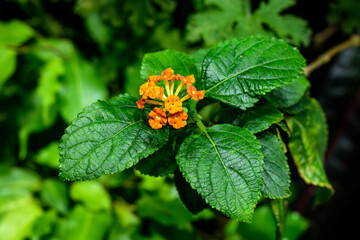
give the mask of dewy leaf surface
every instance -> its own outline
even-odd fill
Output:
[[[59,147],[60,151],[60,177],[65,180],[86,180],[98,177],[104,174],[119,172],[134,165],[141,159],[153,153],[167,142],[169,133],[167,128],[156,130],[152,129],[144,119],[145,116],[144,111],[138,109],[136,105],[136,99],[127,95],[122,95],[106,101],[99,101],[84,109],[66,130]]]
[[[205,57],[203,63],[202,68],[201,89],[206,89],[206,96],[216,99],[228,104],[245,110],[245,109],[253,106],[261,96],[277,88],[292,82],[302,74],[305,64],[305,60],[296,48],[290,46],[281,40],[260,36],[234,39],[220,43],[211,49]]]
[[[209,128],[202,134],[191,135],[183,143],[176,158],[181,171],[186,179],[191,185],[210,205],[232,218],[250,223],[255,206],[260,196],[263,182],[262,172],[263,156],[260,150],[260,145],[255,136],[245,129],[239,127],[223,124]]]
[[[287,158],[284,153],[282,147],[280,140],[274,135],[270,133],[265,132],[258,135],[257,138],[261,145],[261,150],[264,156],[264,169],[263,173],[264,179],[263,192],[264,196],[273,199],[285,198],[290,196],[290,174],[289,167],[287,162]]]
[[[327,126],[325,116],[319,103],[315,99],[311,99],[311,103],[305,111],[292,117],[286,119],[291,133],[292,135],[289,141],[288,147],[300,174],[306,183],[311,184],[329,189],[332,193],[333,189],[326,176],[323,164],[325,151],[327,146],[328,134]]]

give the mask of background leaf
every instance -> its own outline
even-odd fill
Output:
[[[4,47],[0,45],[0,91],[2,87],[2,86],[15,71],[17,62],[17,58],[16,53],[15,51],[8,48]]]
[[[34,34],[34,32],[32,28],[26,23],[17,19],[13,19],[7,22],[1,22],[0,20],[0,32],[5,33],[7,34],[0,34],[0,45],[5,44],[17,46],[21,45],[29,40]]]
[[[95,69],[94,65],[87,61],[78,57],[76,57],[70,61],[65,64],[65,69],[64,82],[63,87],[60,92],[60,98],[61,102],[60,107],[60,112],[63,118],[68,122],[72,121],[83,108],[100,99],[101,100],[105,99],[107,95],[106,87],[104,83],[99,77],[98,73]]]
[[[96,211],[100,210],[104,210],[109,211],[111,207],[111,198],[109,194],[101,183],[97,181],[87,181],[83,182],[78,182],[71,184],[70,195],[73,200],[82,202],[87,208]]]

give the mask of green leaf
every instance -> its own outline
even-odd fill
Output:
[[[105,210],[109,211],[111,208],[111,198],[109,194],[101,183],[97,181],[87,181],[83,182],[76,182],[71,185],[70,191],[70,195],[73,200],[83,202],[86,207],[93,210]]]
[[[262,205],[255,210],[254,216],[252,224],[248,224],[239,222],[231,221],[230,223],[236,226],[232,226],[238,234],[237,235],[233,234],[238,238],[233,239],[252,239],[271,240],[275,240],[275,232],[276,230],[274,218],[271,209],[266,205]],[[301,234],[305,232],[309,226],[309,222],[298,213],[296,212],[289,212],[286,216],[286,222],[285,239],[290,239],[294,240],[299,238]],[[228,232],[231,229],[227,229]]]
[[[304,77],[300,77],[293,82],[287,85],[286,85],[274,90],[268,94],[266,95],[266,99],[270,102],[278,107],[283,108],[287,108],[299,102],[302,97],[303,97],[310,86],[310,82]]]
[[[287,123],[292,134],[288,146],[291,154],[298,169],[300,175],[306,183],[326,188],[333,193],[333,189],[327,178],[324,168],[323,161],[324,163],[324,156],[327,145],[328,136],[328,132],[325,115],[319,103],[315,99],[311,99],[311,103],[305,111],[292,117],[287,118]]]
[[[110,214],[106,212],[93,213],[84,207],[80,205],[76,205],[71,212],[67,218],[63,220],[62,224],[60,226],[60,230],[58,234],[58,239],[77,240],[93,240],[104,239],[105,235],[109,228],[111,223],[112,218]]]
[[[194,64],[192,59],[185,53],[172,50],[166,50],[162,51],[153,53],[149,53],[144,56],[141,67],[141,78],[145,80],[151,75],[158,75],[162,73],[166,68],[172,68],[176,74],[180,74],[184,76],[188,76],[189,75],[194,74],[195,78],[197,78],[197,70]]]
[[[191,185],[188,183],[182,175],[180,171],[179,170],[175,172],[174,178],[175,184],[179,194],[180,198],[189,211],[193,213],[193,214],[197,214],[209,206],[206,203],[198,193],[196,190],[192,189]]]
[[[299,114],[304,111],[305,111],[308,106],[310,105],[312,100],[311,101],[310,91],[308,90],[300,100],[295,104],[287,108],[283,108],[282,111],[286,112],[284,113],[293,114],[291,115]]]
[[[40,179],[38,175],[33,172],[32,171],[20,168],[15,167],[10,169],[4,169],[7,171],[0,171],[0,189],[6,188],[10,189],[14,189],[18,188],[23,189],[29,191],[37,191],[40,187]],[[0,170],[5,167],[2,165],[0,165]]]
[[[61,88],[61,84],[59,82],[59,78],[64,72],[64,66],[63,61],[59,58],[46,62],[45,66],[41,70],[40,74],[40,78],[36,90],[36,94],[40,97],[41,110],[41,114],[43,121],[45,125],[49,125],[51,121],[51,112],[55,105],[57,99],[57,95]]]
[[[105,99],[107,95],[107,91],[105,83],[101,80],[97,71],[96,70],[94,65],[79,57],[74,57],[65,65],[64,84],[61,90],[60,95],[61,104],[60,105],[60,112],[63,118],[68,122],[72,121],[82,109],[95,101]]]
[[[283,151],[281,143],[278,138],[274,135],[270,133],[262,133],[257,136],[257,138],[261,145],[261,150],[264,156],[263,175],[264,180],[263,191],[264,196],[272,199],[276,199],[289,197],[291,193],[289,189],[290,185],[290,172],[286,157]]]
[[[0,88],[1,90],[2,86],[15,71],[17,62],[16,52],[13,50],[0,46],[0,70],[1,68],[0,75]]]
[[[59,148],[58,150],[59,143],[57,142],[52,142],[50,143],[39,151],[34,157],[34,161],[39,164],[50,167],[50,168],[57,169],[59,168]]]
[[[38,204],[36,200],[32,198],[29,198],[24,201],[18,203],[15,208],[10,209],[10,210],[0,214],[0,236],[5,238],[7,240],[13,240],[28,239],[30,235],[33,225],[37,218],[41,216],[43,212],[41,207]]]
[[[69,202],[67,194],[67,187],[65,183],[60,181],[56,179],[48,179],[44,181],[42,189],[40,193],[40,195],[43,201],[47,203],[49,206],[53,207],[62,213],[66,213],[68,211],[69,207]]]
[[[203,39],[205,46],[211,46],[220,41],[234,37],[247,37],[256,34],[262,34],[272,36],[277,36],[286,40],[287,42],[298,45],[303,44],[308,45],[311,32],[307,25],[306,21],[293,15],[287,14],[282,14],[283,11],[295,4],[295,0],[276,0],[262,1],[259,8],[252,12],[251,1],[215,0],[204,0],[203,3],[204,4],[203,11],[198,11],[194,14],[190,16],[187,26],[187,33],[186,37],[190,42],[197,43]]]
[[[272,124],[280,122],[284,117],[282,113],[275,107],[271,103],[265,102],[260,102],[253,107],[245,111],[241,111],[233,122],[233,124],[244,128],[247,128],[250,132],[255,133],[260,132],[269,128]]]
[[[139,88],[141,84],[142,85],[144,81],[141,79],[140,74],[140,63],[136,63],[136,64],[128,66],[125,71],[125,78],[124,87],[124,91],[132,96],[137,97],[135,98],[140,98],[139,92]]]
[[[153,130],[143,118],[146,118],[143,110],[138,109],[136,103],[136,99],[128,95],[121,95],[106,101],[99,101],[84,109],[66,130],[65,134],[62,138],[59,146],[60,152],[60,177],[65,180],[86,180],[98,177],[104,174],[119,172],[136,164],[140,159],[144,158],[153,153],[166,143],[169,135],[168,128]]]
[[[179,226],[182,228],[191,228],[190,224],[192,215],[184,206],[179,198],[170,199],[170,200],[162,198],[161,196],[156,195],[154,196],[146,194],[139,199],[136,203],[137,208],[139,216],[143,218],[150,218],[166,226],[171,225]]]
[[[276,33],[276,36],[283,39],[292,44],[299,46],[302,44],[308,46],[311,34],[311,30],[307,26],[307,22],[300,18],[290,14],[284,14],[280,15],[280,13],[296,4],[296,0],[269,0],[267,3],[261,2],[259,7],[254,13],[253,17],[263,24],[269,27],[272,31]]]
[[[215,126],[205,130],[203,134],[195,134],[185,139],[176,158],[181,171],[186,179],[191,185],[211,206],[231,217],[241,221],[250,222],[252,217],[253,211],[261,194],[263,182],[262,172],[263,156],[260,150],[260,145],[253,134],[251,134],[248,130],[225,124]]]
[[[34,34],[34,32],[30,26],[23,22],[19,20],[15,19],[12,20],[7,22],[1,22],[0,20],[0,45],[5,44],[17,46],[21,45],[29,40]]]
[[[290,83],[298,78],[302,73],[306,62],[298,50],[286,44],[284,41],[266,37],[256,36],[255,37],[234,39],[220,43],[209,51],[203,62],[203,69],[200,88],[206,90],[206,96],[219,100],[225,103],[239,108],[244,110],[253,106],[261,96],[277,88]]]
[[[163,176],[174,173],[178,166],[176,163],[175,159],[175,155],[172,147],[170,143],[169,143],[165,145],[160,149],[153,154],[146,158],[141,160],[136,166],[136,169],[140,171],[143,175],[144,174],[157,177],[159,176]]]

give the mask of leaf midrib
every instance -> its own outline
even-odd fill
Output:
[[[214,142],[207,131],[205,129],[204,131],[205,135],[206,135],[213,147],[216,153],[216,154],[220,160],[223,167],[225,171],[227,178],[228,178],[233,190],[236,193],[234,194],[238,194],[235,187],[233,181],[232,183],[232,179],[231,179],[224,162],[222,158],[219,153],[215,143]]]

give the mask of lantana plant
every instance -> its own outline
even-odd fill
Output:
[[[143,97],[136,102],[139,109],[143,109],[146,103],[153,105],[158,105],[162,108],[156,107],[149,114],[149,124],[154,129],[159,129],[166,125],[167,122],[176,129],[179,129],[185,126],[188,115],[183,108],[183,102],[190,99],[197,101],[204,98],[204,91],[198,91],[192,84],[196,82],[193,74],[185,77],[179,74],[178,73],[175,77],[174,72],[171,68],[168,68],[163,71],[161,75],[151,75],[146,83],[140,86],[139,94]],[[164,81],[167,97],[164,93],[164,88],[155,84],[163,80]],[[180,99],[178,95],[182,93],[185,84],[187,94]],[[182,81],[178,85],[174,93],[175,81]],[[148,99],[148,98],[161,100],[161,102]],[[168,119],[165,112],[169,112]]]
[[[318,102],[309,95],[310,82],[303,75],[305,60],[297,49],[278,39],[260,36],[247,38],[238,38],[222,42],[212,48],[201,50],[190,55],[178,51],[170,50],[146,54],[142,62],[141,73],[144,83],[139,88],[140,100],[124,93],[109,100],[95,102],[84,109],[66,130],[60,144],[60,178],[64,180],[87,180],[114,173],[133,167],[145,174],[156,176],[173,175],[181,198],[190,211],[196,213],[207,207],[213,208],[234,219],[250,222],[256,205],[263,199],[269,199],[277,221],[277,226],[283,226],[286,199],[291,195],[290,189],[291,177],[286,153],[288,150],[300,176],[305,182],[319,187],[314,203],[318,204],[333,195],[333,189],[328,180],[323,167],[323,160],[328,134],[325,116]],[[283,236],[283,228],[279,227],[279,236]]]

